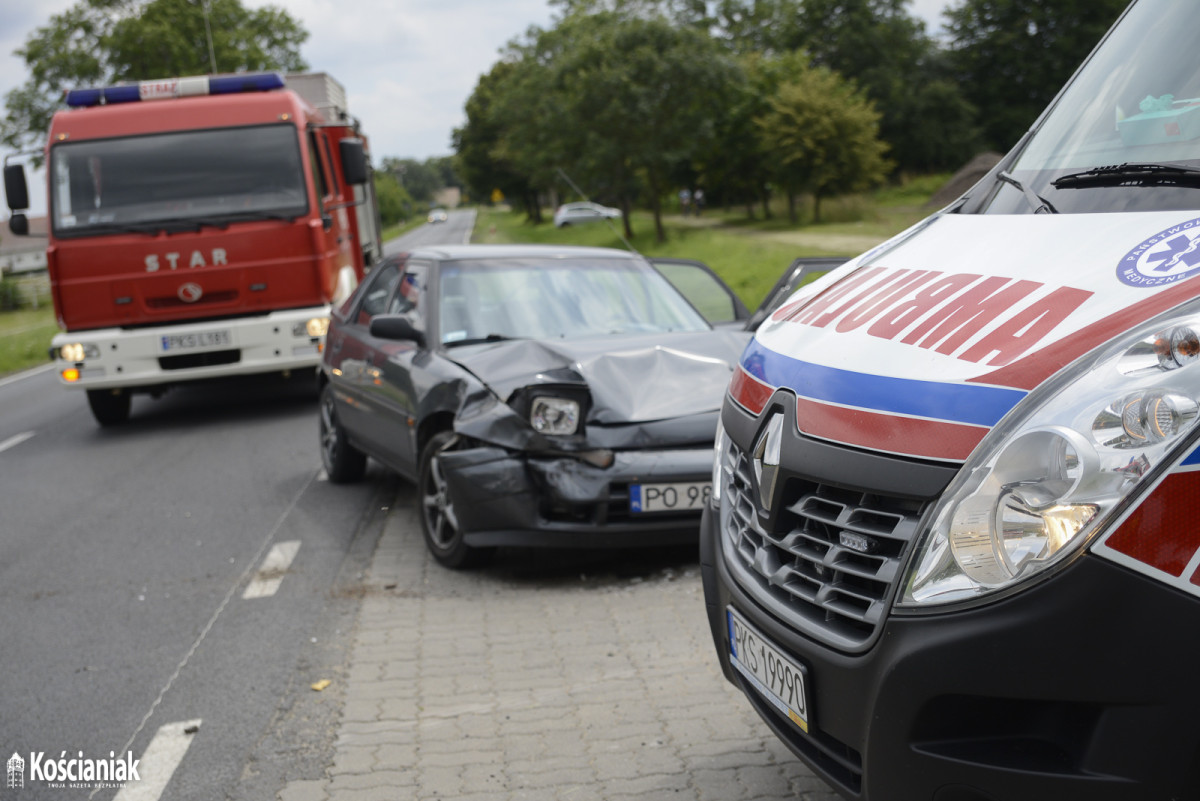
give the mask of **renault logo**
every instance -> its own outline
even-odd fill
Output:
[[[753,454],[753,467],[758,487],[760,504],[765,511],[770,512],[775,492],[780,463],[783,423],[783,414],[774,412],[754,445]]]

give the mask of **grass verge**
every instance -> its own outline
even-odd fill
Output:
[[[0,312],[0,376],[45,364],[48,360],[48,350],[52,337],[59,331],[53,310],[50,306],[35,310],[24,310]]]
[[[821,212],[827,223],[793,225],[788,222],[786,208],[772,208],[772,218],[750,218],[744,208],[726,211],[712,208],[701,217],[683,217],[677,214],[664,214],[665,243],[656,242],[652,215],[646,212],[634,212],[631,223],[635,235],[629,244],[648,257],[688,258],[704,262],[728,283],[751,310],[757,307],[782,273],[796,258],[814,256],[852,257],[901,232],[928,214],[922,205],[942,184],[946,176],[928,176],[871,194],[826,201]],[[527,242],[624,248],[620,221],[592,223],[555,230],[549,212],[541,225],[530,224],[522,213],[496,208],[480,207],[472,241],[479,243],[504,243]]]

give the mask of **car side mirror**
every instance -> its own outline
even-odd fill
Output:
[[[394,314],[381,314],[372,318],[369,327],[370,335],[375,338],[402,341],[413,341],[420,347],[425,347],[426,341],[424,333],[417,329],[406,315]]]
[[[366,183],[368,178],[368,171],[363,140],[355,138],[347,138],[339,140],[339,154],[341,159],[343,179],[346,183],[352,185],[361,185]]]
[[[9,228],[14,235],[21,236],[27,236],[29,233],[28,219],[24,213],[13,213],[9,220]]]

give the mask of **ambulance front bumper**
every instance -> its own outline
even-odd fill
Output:
[[[274,312],[259,316],[130,329],[115,328],[59,333],[51,342],[51,352],[61,384],[84,389],[131,389],[206,379],[313,368],[319,364],[325,336],[313,336],[309,330],[320,330],[309,322],[329,319],[329,307],[322,306]]]
[[[716,514],[706,509],[701,526],[701,563],[708,619],[722,670],[785,744],[846,798],[896,801],[1037,801],[1196,798],[1200,780],[1200,685],[1195,678],[1200,602],[1090,554],[1055,576],[1003,600],[957,612],[917,616],[890,615],[867,650],[852,654],[813,641],[758,604],[740,584],[723,548]],[[731,663],[730,613],[757,631],[764,641],[806,673],[807,733],[788,718]]]

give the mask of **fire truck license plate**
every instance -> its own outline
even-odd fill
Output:
[[[636,484],[630,486],[630,509],[632,513],[700,510],[707,501],[711,492],[711,488],[709,482],[686,482],[682,483]]]
[[[232,347],[232,332],[228,329],[220,329],[218,330],[205,331],[182,334],[162,335],[160,339],[160,353],[228,347]]]
[[[730,641],[731,663],[763,697],[807,734],[809,713],[807,671],[786,656],[768,640],[751,627],[731,608],[726,608]]]

